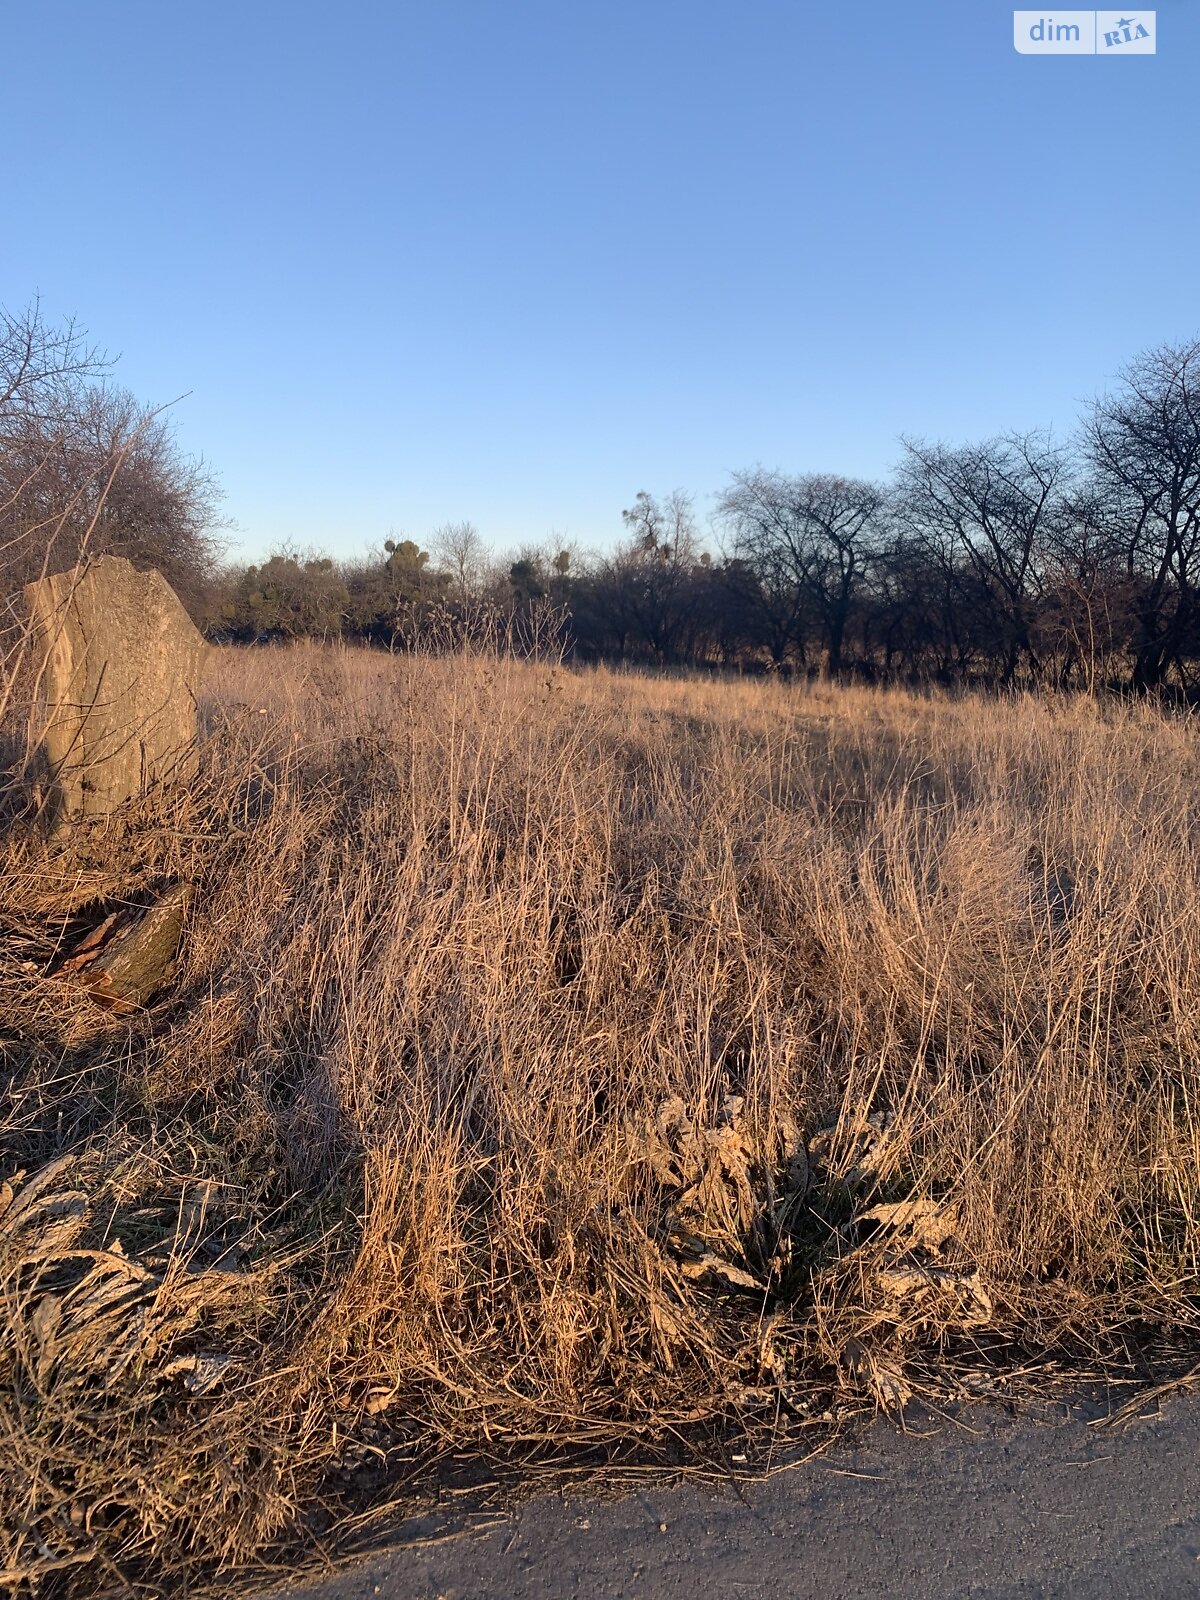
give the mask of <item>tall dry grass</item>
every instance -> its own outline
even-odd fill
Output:
[[[1200,998],[1196,730],[1151,708],[1028,698],[1002,702],[770,684],[655,680],[477,658],[431,660],[301,648],[213,654],[201,781],[52,847],[11,819],[3,863],[3,1172],[0,1194],[0,1582],[88,1595],[251,1569],[324,1534],[447,1448],[550,1453],[580,1444],[676,1456],[699,1428],[732,1422],[803,1429],[842,1401],[897,1407],[913,1389],[968,1385],[1031,1355],[1106,1361],[1150,1338],[1194,1337],[1200,1210]],[[53,972],[55,954],[113,901],[180,878],[197,885],[178,974],[144,1014],[114,1018]]]

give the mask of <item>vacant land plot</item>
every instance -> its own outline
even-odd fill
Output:
[[[1200,789],[1194,724],[1145,706],[1029,698],[989,701],[773,684],[654,680],[485,658],[424,659],[298,649],[212,653],[201,776],[194,786],[47,845],[12,809],[2,862],[0,1308],[0,1580],[89,1595],[262,1563],[340,1525],[452,1448],[544,1457],[572,1450],[676,1459],[726,1428],[786,1428],[815,1441],[843,1406],[898,1408],[910,1394],[990,1387],[996,1372],[1037,1358],[1115,1364],[1140,1345],[1194,1339],[1200,1215]],[[129,1015],[103,1010],[61,962],[122,901],[179,882],[192,886],[179,967],[156,1002]]]

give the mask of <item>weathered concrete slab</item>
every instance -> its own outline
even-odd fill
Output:
[[[47,785],[50,815],[58,823],[105,815],[159,780],[189,778],[195,771],[198,732],[196,699],[204,653],[204,642],[168,582],[156,571],[140,572],[123,557],[105,556],[88,562],[82,569],[47,577],[25,590],[44,666],[40,697],[40,781]]]

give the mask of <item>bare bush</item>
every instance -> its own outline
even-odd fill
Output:
[[[191,606],[198,607],[219,551],[217,511],[220,490],[206,465],[181,453],[163,411],[143,405],[110,381],[111,365],[70,323],[58,329],[47,323],[36,305],[17,315],[0,310],[0,597],[7,601],[43,570],[69,570],[86,553],[123,555],[140,565],[157,567]]]

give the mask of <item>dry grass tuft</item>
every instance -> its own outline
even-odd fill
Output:
[[[1028,698],[1003,702],[763,684],[653,680],[475,658],[428,660],[299,647],[286,652],[214,652],[202,777],[190,795],[162,796],[53,849],[14,821],[4,842],[0,1052],[5,1074],[0,1202],[0,1583],[82,1595],[246,1571],[304,1546],[450,1447],[530,1455],[584,1444],[676,1460],[692,1429],[717,1424],[800,1426],[844,1405],[885,1407],[1028,1354],[1110,1361],[1140,1339],[1194,1338],[1200,1213],[1200,927],[1197,741],[1191,722],[1141,708]],[[100,1010],[63,968],[62,954],[120,903],[179,882],[194,885],[181,964],[167,995],[130,1017]]]

